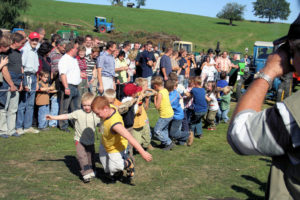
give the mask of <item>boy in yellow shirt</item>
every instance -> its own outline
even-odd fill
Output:
[[[157,93],[154,98],[154,103],[156,108],[159,112],[160,117],[159,118],[154,128],[154,132],[155,136],[159,139],[164,147],[163,150],[170,150],[173,148],[174,144],[170,138],[169,139],[169,134],[168,130],[169,124],[172,120],[173,118],[174,112],[171,106],[171,104],[169,98],[169,94],[168,90],[164,88],[163,84],[163,80],[161,76],[156,76],[152,79],[151,84],[153,88]]]
[[[92,109],[95,114],[103,120],[103,133],[102,135],[99,153],[100,161],[102,164],[105,172],[110,174],[111,177],[118,174],[123,172],[124,169],[126,169],[128,174],[127,174],[129,178],[132,178],[134,174],[134,165],[132,159],[128,158],[126,160],[125,150],[127,149],[128,141],[140,154],[144,160],[148,161],[148,162],[152,160],[152,155],[145,151],[142,147],[133,137],[127,130],[124,126],[124,121],[123,123],[122,117],[114,106],[110,104],[108,100],[104,97],[97,96],[94,100],[92,104]]]

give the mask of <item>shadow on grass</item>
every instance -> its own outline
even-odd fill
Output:
[[[266,166],[271,166],[272,160],[270,159],[263,158],[259,158],[259,160],[264,161],[266,162]]]
[[[236,185],[232,185],[231,188],[237,192],[246,194],[248,196],[247,200],[258,199],[256,200],[261,200],[265,199],[264,196],[259,196],[255,194],[251,191],[246,188],[241,187]],[[262,182],[258,179],[254,177],[247,175],[241,175],[241,177],[247,180],[257,184],[259,186],[259,190],[263,191],[264,193],[266,190],[267,184]]]
[[[83,180],[80,171],[81,169],[76,157],[74,156],[66,155],[63,159],[45,160],[41,159],[37,161],[42,162],[64,162],[66,166],[72,174],[76,175],[81,180]],[[111,178],[110,179],[106,173],[105,173],[103,168],[98,168],[96,167],[97,178],[99,178],[103,183],[107,184],[116,183]],[[119,180],[119,181],[125,184],[131,185],[135,185],[131,183],[129,179],[126,179],[125,177]],[[98,154],[96,154],[95,157],[95,161],[100,163]]]
[[[229,23],[223,22],[216,22],[216,24],[221,25],[225,25],[229,26]],[[232,24],[231,26],[238,26],[236,24]]]

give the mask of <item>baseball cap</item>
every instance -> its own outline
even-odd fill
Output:
[[[300,39],[300,13],[299,15],[295,21],[290,25],[289,31],[287,35],[280,38],[274,41],[273,44],[276,45],[286,42],[287,40],[291,40]]]
[[[32,40],[33,39],[40,39],[40,35],[36,32],[31,32],[28,37],[30,37],[28,38]]]
[[[129,84],[126,84],[123,90],[123,91],[126,96],[130,96],[137,93],[138,92],[142,91],[142,88],[138,86],[136,86],[136,85],[132,83],[127,83]]]

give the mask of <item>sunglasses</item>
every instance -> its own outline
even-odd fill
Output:
[[[40,40],[37,38],[33,38],[35,39],[29,39],[32,41],[38,42]]]

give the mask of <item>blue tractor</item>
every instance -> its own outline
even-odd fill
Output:
[[[94,25],[96,30],[98,31],[96,32],[104,33],[108,33],[112,32],[115,28],[113,22],[111,21],[112,22],[107,22],[107,19],[104,17],[96,16],[95,19]]]
[[[253,59],[252,59],[250,64],[245,68],[243,75],[241,75],[238,79],[237,83],[236,92],[237,99],[239,99],[253,80],[254,76],[254,74],[261,70],[265,65],[268,57],[270,54],[274,52],[275,48],[272,42],[268,42],[256,41],[254,45]],[[272,89],[268,91],[267,96],[266,98],[270,100],[274,100],[278,102],[282,101],[282,100],[290,95],[291,95],[292,84],[293,76],[292,78],[292,73],[289,73],[279,78],[275,78],[273,82]]]

